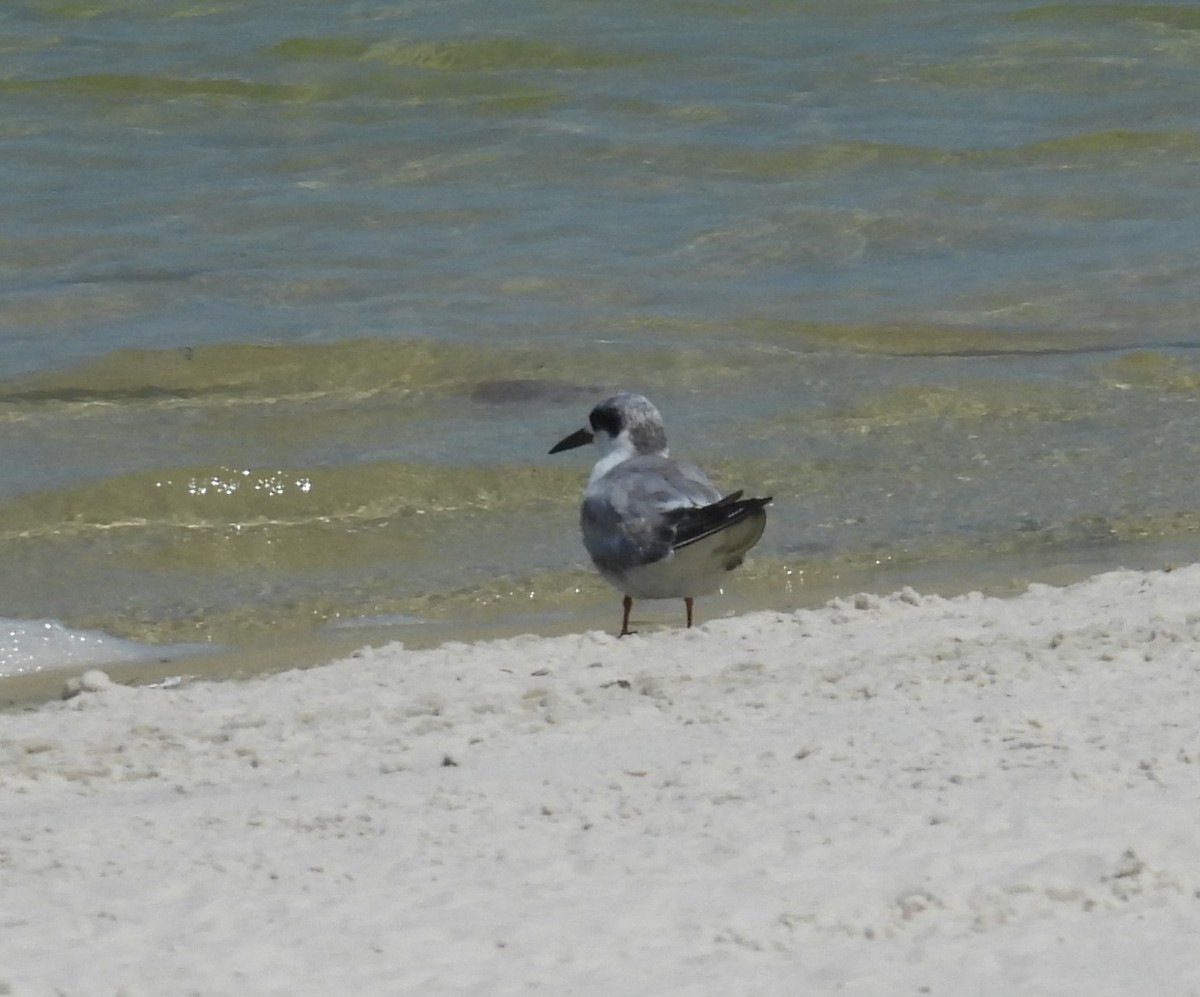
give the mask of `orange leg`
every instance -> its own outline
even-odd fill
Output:
[[[632,598],[626,594],[623,600],[623,614],[622,627],[618,636],[621,637],[632,634],[637,632],[629,630],[629,619],[633,602]]]
[[[685,597],[687,629],[693,627],[693,605],[694,601],[692,597]]]

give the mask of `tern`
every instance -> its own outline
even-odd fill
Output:
[[[642,395],[621,392],[597,404],[590,413],[588,426],[569,435],[549,449],[550,455],[594,443],[600,455],[584,489],[579,519],[584,545],[600,574],[624,595],[621,637],[631,634],[629,622],[633,599],[684,599],[687,627],[692,627],[694,598],[718,590],[725,574],[742,564],[747,551],[757,543],[766,527],[766,508],[772,498],[744,498],[741,489],[723,497],[699,468],[670,458],[663,421],[658,409]]]

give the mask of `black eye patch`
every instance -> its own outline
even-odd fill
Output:
[[[593,431],[597,433],[602,432],[615,437],[620,433],[622,427],[620,414],[615,408],[598,406],[590,412],[589,421]]]

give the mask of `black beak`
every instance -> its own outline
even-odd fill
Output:
[[[553,454],[583,446],[593,442],[593,433],[587,429],[580,429],[561,440],[550,449],[549,454]]]

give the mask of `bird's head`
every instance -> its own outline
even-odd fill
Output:
[[[549,452],[553,454],[594,442],[602,458],[618,452],[623,458],[649,454],[667,455],[666,436],[661,414],[649,400],[638,394],[623,392],[602,401],[590,411],[589,426],[576,431],[558,442]]]

